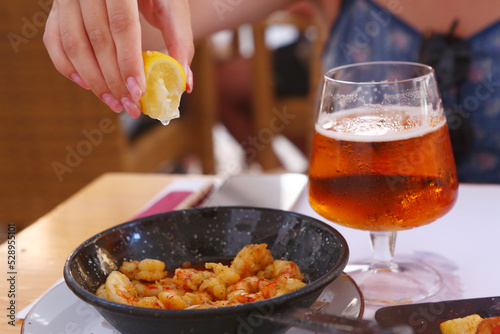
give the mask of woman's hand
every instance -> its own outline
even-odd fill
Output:
[[[137,118],[140,114],[138,103],[146,87],[142,56],[140,15],[139,8],[143,11],[145,18],[154,26],[161,30],[169,53],[180,62],[186,72],[189,92],[192,87],[192,75],[189,68],[194,52],[189,13],[188,0],[55,0],[47,21],[44,42],[51,58],[57,70],[84,88],[91,90],[115,112],[119,112],[124,108],[132,117]]]

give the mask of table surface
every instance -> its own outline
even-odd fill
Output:
[[[15,307],[18,312],[32,302],[62,277],[62,268],[67,257],[79,244],[100,231],[129,220],[160,191],[175,180],[216,180],[216,176],[188,175],[109,173],[101,176],[26,229],[16,234],[16,288]],[[460,184],[458,202],[449,213],[438,221],[423,227],[398,233],[396,255],[405,254],[420,258],[439,269],[444,281],[444,287],[434,300],[496,296],[500,296],[500,286],[497,281],[500,275],[500,185],[480,185]],[[368,233],[334,225],[348,241],[351,262],[370,256]],[[6,292],[10,289],[4,277],[1,282],[0,305],[4,313],[0,328],[2,333],[19,333],[21,328],[19,320],[14,327],[7,324],[6,309],[11,301]],[[311,209],[304,192],[293,210],[324,220]],[[8,243],[0,245],[5,276],[10,271],[7,266]]]
[[[395,250],[395,258],[408,256],[420,260],[438,270],[443,279],[443,287],[437,294],[424,301],[438,301],[482,297],[500,296],[500,185],[460,184],[457,202],[450,212],[438,220],[430,224],[414,229],[398,232]],[[350,263],[370,258],[371,252],[369,236],[368,232],[348,228],[337,225],[332,225],[346,238],[350,251]],[[307,201],[306,194],[304,194],[295,210],[310,216],[324,220],[314,212]],[[372,317],[376,309],[365,309],[365,317]]]
[[[172,182],[181,178],[213,180],[214,176],[189,176],[158,174],[143,174],[109,173],[100,177],[88,185],[43,217],[16,235],[16,261],[15,268],[16,276],[15,307],[18,312],[28,305],[62,277],[65,260],[74,249],[85,240],[97,233],[112,226],[128,221],[156,194]],[[0,333],[19,333],[21,328],[20,321],[16,321],[16,326],[7,325],[7,308],[11,300],[7,295],[8,288],[6,278],[1,277],[0,304],[2,310],[2,319],[0,326]],[[2,267],[4,273],[10,272],[7,267],[7,257],[8,245],[5,241],[0,247],[0,254],[2,254]]]

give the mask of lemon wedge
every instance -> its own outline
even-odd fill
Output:
[[[179,108],[181,96],[186,89],[186,77],[182,67],[175,59],[165,54],[155,51],[144,51],[143,57],[146,80],[146,89],[140,101],[142,112],[154,119],[158,119],[163,125],[168,125],[171,119],[178,118],[180,115]]]

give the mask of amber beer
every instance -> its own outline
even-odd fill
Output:
[[[411,116],[411,112],[381,112],[376,116],[362,117],[363,121],[353,121],[359,111],[339,112],[335,119],[330,115],[316,123],[309,174],[309,200],[313,209],[326,218],[339,224],[358,229],[373,231],[393,231],[414,228],[434,221],[451,209],[456,199],[458,184],[453,156],[446,123],[443,116],[430,120],[422,120]]]

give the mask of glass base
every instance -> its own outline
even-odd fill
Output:
[[[415,303],[423,300],[437,293],[442,288],[442,279],[439,273],[435,269],[420,262],[414,261],[407,259],[402,259],[399,261],[391,263],[391,267],[378,267],[374,265],[354,264],[350,265],[346,268],[346,272],[353,278],[360,288],[364,296],[366,303],[370,305],[393,305]]]

